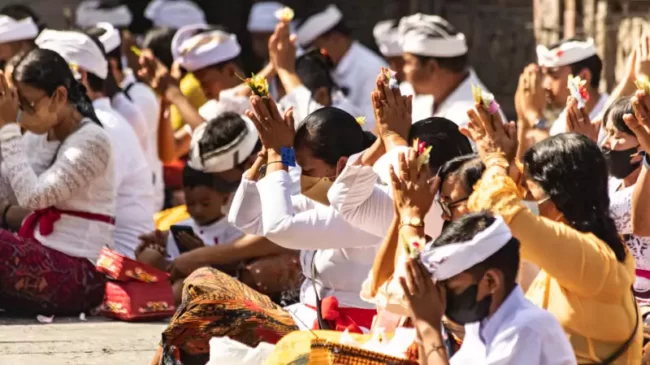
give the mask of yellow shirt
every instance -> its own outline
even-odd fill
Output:
[[[525,295],[530,301],[552,313],[563,327],[576,354],[578,364],[599,363],[618,350],[633,332],[636,324],[635,302],[631,289],[635,276],[635,260],[628,251],[624,263],[619,262],[609,246],[593,234],[580,232],[561,222],[557,222],[535,215],[522,205],[520,191],[510,177],[500,174],[479,181],[469,201],[469,208],[474,211],[488,210],[503,217],[508,224],[513,234],[521,242],[521,258],[539,266],[541,271]],[[637,365],[641,363],[643,327],[639,313],[639,322],[635,337],[625,353],[611,364],[622,365]]]
[[[189,219],[191,217],[187,211],[186,204],[181,206],[173,207],[157,213],[154,215],[154,219],[155,225],[157,230],[164,231],[169,230],[171,226],[185,220]]]
[[[182,93],[186,96],[189,101],[197,110],[207,102],[207,99],[204,94],[197,79],[190,72],[180,81],[180,88]],[[173,128],[176,130],[180,128],[185,124],[177,108],[172,105],[170,111],[170,120]]]

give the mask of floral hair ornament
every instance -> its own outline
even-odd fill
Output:
[[[638,90],[645,91],[646,95],[650,95],[650,80],[647,76],[643,75],[642,75],[635,80],[635,84]]]
[[[413,149],[416,151],[417,157],[418,170],[420,170],[424,165],[429,163],[430,153],[432,148],[431,146],[427,146],[425,142],[421,142],[417,137],[413,142]]]
[[[568,81],[568,86],[571,96],[575,98],[578,103],[578,108],[585,108],[586,103],[589,99],[589,94],[586,88],[586,80],[582,80],[579,76],[570,75]]]
[[[392,89],[398,89],[399,85],[396,77],[397,73],[394,71],[387,68],[381,68],[381,73],[385,76],[386,80],[387,86]]]
[[[277,19],[283,22],[288,23],[292,21],[295,15],[294,11],[292,8],[288,7],[284,7],[283,9],[277,10],[274,14]]]
[[[487,110],[489,114],[494,114],[498,113],[499,107],[498,103],[496,102],[493,94],[483,90],[480,86],[472,85],[471,86],[474,99],[476,103],[480,104]]]
[[[80,72],[79,70],[79,66],[75,63],[69,63],[69,67],[72,72],[73,76],[76,80],[81,80],[82,77]]]
[[[245,79],[241,77],[237,76],[241,80],[252,90],[254,94],[262,98],[269,98],[269,86],[267,81],[265,77],[257,75],[253,73],[251,77]]]
[[[358,116],[360,117],[356,117],[355,119],[358,124],[362,126],[365,124],[365,120],[366,120],[365,116]]]

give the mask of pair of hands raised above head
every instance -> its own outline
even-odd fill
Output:
[[[17,117],[19,108],[19,102],[16,90],[9,86],[4,73],[0,70],[0,127],[10,123],[16,122]]]
[[[276,104],[271,97],[265,98],[257,96],[251,96],[250,100],[253,110],[247,110],[246,114],[252,121],[255,125],[265,150],[273,151],[279,154],[282,148],[286,148],[293,147],[295,134],[295,128],[292,107],[288,109],[281,115]]]
[[[271,63],[276,71],[284,70],[293,73],[295,72],[296,52],[296,36],[290,33],[290,25],[285,22],[279,22],[269,40],[268,49],[269,47],[269,58]]]
[[[180,72],[178,64],[175,64],[175,68],[178,68],[174,72],[170,71],[163,63],[156,58],[150,50],[146,49],[141,52],[139,59],[139,68],[137,73],[140,80],[146,83],[160,95],[165,95],[169,88],[173,86],[178,87],[180,82]]]
[[[389,87],[390,82],[389,77],[393,77],[390,70],[386,69],[382,69],[376,80],[376,88],[371,94],[377,128],[378,137],[389,147],[394,143],[405,145],[408,140],[408,136],[412,122],[412,96],[402,96],[399,87]]]
[[[627,126],[633,131],[646,154],[650,154],[650,95],[647,95],[645,91],[637,90],[635,95],[632,97],[631,101],[634,114],[626,114],[623,118]]]

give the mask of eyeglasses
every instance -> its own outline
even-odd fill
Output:
[[[465,197],[452,202],[448,202],[438,199],[437,198],[436,202],[441,209],[444,214],[448,216],[452,216],[452,209],[453,209],[459,206],[465,202],[469,199],[469,197]]]
[[[45,97],[43,97],[38,100],[34,102],[30,102],[26,101],[23,97],[19,95],[19,109],[25,112],[30,114],[34,114],[36,112],[36,108],[37,104],[41,102]]]

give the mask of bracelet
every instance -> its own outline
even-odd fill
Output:
[[[264,176],[266,174],[266,170],[268,166],[268,165],[275,164],[282,164],[284,165],[283,161],[271,161],[261,166],[259,170],[258,169],[258,173]]]
[[[0,227],[0,228],[4,229],[8,229],[9,228],[7,220],[7,215],[9,211],[12,206],[12,204],[7,204],[7,205],[4,209],[1,216]]]
[[[441,349],[442,351],[443,349],[445,357],[447,355],[447,351],[446,346],[442,345],[435,345],[437,346],[433,346],[428,352],[424,354],[424,359],[428,359],[429,356],[434,353],[438,353]],[[425,346],[421,345],[419,345],[423,347]]]

